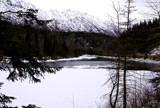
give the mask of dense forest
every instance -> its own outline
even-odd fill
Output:
[[[121,37],[123,38],[126,37],[131,43],[135,49],[133,49],[138,51],[136,52],[143,53],[148,53],[154,48],[159,46],[160,44],[160,32],[159,19],[158,20],[157,18],[152,20],[141,22],[138,24],[136,24],[131,28],[123,34],[122,35]]]
[[[160,32],[159,19],[156,18],[156,19],[146,21],[142,21],[139,23],[132,25],[134,26],[130,28],[126,31],[125,31],[110,44],[108,50],[109,48],[112,53],[115,53],[115,48],[116,46],[118,50],[118,45],[119,43],[123,45],[124,44],[124,40],[125,42],[126,40],[127,50],[130,56],[135,57],[141,56],[142,57],[149,55],[150,51],[159,46],[160,44]]]
[[[37,57],[44,57],[49,56],[53,58],[61,57],[78,56],[84,54],[99,54],[99,55],[107,53],[106,50],[108,45],[115,37],[105,35],[105,34],[92,33],[82,32],[63,32],[56,30],[58,31],[50,31],[46,29],[40,29],[34,28],[28,25],[26,26],[19,25],[15,25],[9,22],[4,21],[0,21],[1,25],[0,26],[1,31],[0,32],[0,52],[7,56],[12,56],[12,54],[18,55],[17,54],[15,54],[19,52],[24,53],[28,55],[28,53],[32,54]]]

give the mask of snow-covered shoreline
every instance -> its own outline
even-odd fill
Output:
[[[78,56],[78,57],[64,58],[54,60],[52,59],[47,60],[44,62],[49,62],[64,61],[69,61],[84,60],[90,60],[100,58],[108,59],[112,59],[115,60],[119,58],[112,56],[102,56],[94,55],[90,55],[84,54],[86,55]],[[128,59],[127,57],[128,61],[133,61],[143,63],[156,64],[160,64],[160,61],[158,61],[150,59],[138,58],[134,58],[128,57]]]
[[[158,61],[150,59],[138,58],[128,58],[129,61],[133,61],[142,63],[153,64],[160,64],[160,61]]]
[[[114,60],[118,59],[118,57],[112,56],[106,56],[92,55],[85,54],[77,57],[62,58],[58,59],[48,59],[43,61],[46,62],[52,62],[67,61],[71,61],[86,60],[91,60],[101,58]],[[142,58],[137,58],[127,57],[128,62],[129,61],[133,61],[142,63],[153,64],[160,64],[160,61],[156,60],[148,59],[150,58],[146,59]],[[7,62],[9,58],[10,59],[9,57],[5,57],[6,59]],[[23,60],[23,62],[29,62],[27,60]],[[41,62],[43,60],[38,60],[38,62]]]
[[[96,59],[98,57],[95,55],[85,55],[87,54],[81,56],[75,57],[67,58],[55,59],[57,60],[49,59],[44,62],[50,62],[63,61],[70,61],[83,60],[87,60]]]

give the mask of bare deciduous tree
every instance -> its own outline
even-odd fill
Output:
[[[117,1],[111,1],[112,5],[114,11],[113,11],[115,15],[111,16],[112,15],[108,15],[113,25],[112,24],[113,28],[113,29],[116,35],[119,36],[123,28],[122,25],[122,17],[123,19],[122,11],[122,7],[119,1],[115,2]]]
[[[128,30],[131,26],[131,25],[134,21],[136,19],[132,19],[131,17],[132,13],[136,11],[134,3],[136,2],[133,0],[126,0],[125,3],[123,13],[124,11],[123,15],[124,13],[124,18],[126,18],[126,22],[125,20],[124,25],[126,26],[126,30]]]
[[[111,108],[116,108],[116,106],[118,98],[123,101],[122,102],[121,105],[122,103],[123,108],[127,108],[127,57],[129,53],[128,48],[129,50],[129,44],[126,39],[119,39],[119,42],[117,47],[116,54],[118,57],[119,58],[117,64],[118,62],[117,68],[117,72],[110,78],[112,83],[112,88],[110,94],[110,104]],[[115,24],[117,27],[117,31],[119,34],[119,35],[121,34],[120,30],[120,26],[122,25],[124,26],[126,31],[130,28],[131,28],[131,25],[134,20],[134,19],[131,18],[131,14],[135,11],[134,0],[126,0],[123,9],[122,9],[120,4],[118,1],[116,5],[115,2],[112,1],[112,5],[114,10],[116,14],[115,19],[116,19]],[[119,71],[120,69],[120,62],[123,57],[123,72],[120,73]],[[122,16],[124,22],[120,22]],[[120,87],[120,82],[121,82],[121,86]],[[114,91],[114,96],[113,94]],[[118,95],[120,94],[121,96]],[[121,95],[120,93],[121,91]],[[120,80],[121,78],[121,81]]]
[[[152,11],[148,12],[145,12],[145,14],[153,17],[158,17],[159,19],[159,26],[160,24],[160,1],[158,0],[150,0],[152,1],[146,0],[147,7]]]
[[[150,15],[157,17],[157,15],[160,19],[160,1],[156,0],[150,0],[152,1],[146,0],[147,6],[147,7],[151,9],[151,11],[147,13]]]

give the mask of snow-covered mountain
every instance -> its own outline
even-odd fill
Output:
[[[58,27],[59,30],[64,31],[81,31],[90,32],[103,33],[112,35],[113,34],[111,29],[110,28],[109,23],[101,21],[101,20],[93,16],[86,14],[88,13],[83,13],[81,12],[68,10],[60,11],[52,10],[48,11],[40,9],[35,6],[32,5],[32,4],[24,2],[23,0],[0,0],[0,12],[11,11],[12,11],[16,12],[20,10],[25,11],[28,9],[38,9],[37,17],[41,20],[52,20],[52,22],[51,22],[47,25],[49,29],[53,30]],[[24,24],[24,20],[17,17],[18,16],[14,13],[6,13],[2,15],[8,20],[14,23],[20,24]]]

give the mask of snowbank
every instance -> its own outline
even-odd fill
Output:
[[[82,55],[82,56],[70,58],[66,58],[54,60],[51,59],[45,61],[47,62],[51,62],[62,61],[70,61],[83,60],[89,60],[97,58],[97,56],[93,55]]]
[[[160,64],[160,61],[153,60],[149,59],[137,58],[128,58],[129,61],[132,61],[144,63],[156,64]]]
[[[156,48],[155,48],[150,52],[150,56],[153,56],[160,55],[160,46]]]

